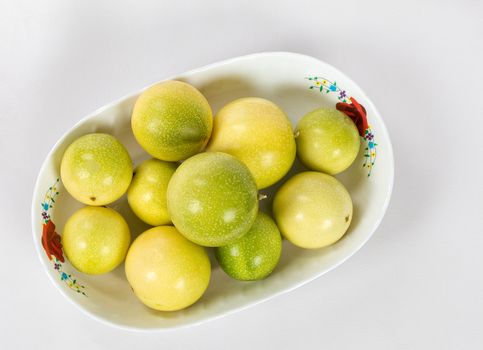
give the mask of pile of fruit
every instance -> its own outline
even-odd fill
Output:
[[[132,131],[137,141],[152,158],[141,163],[134,170],[131,158],[124,146],[113,136],[102,133],[83,135],[71,144],[64,153],[61,164],[61,178],[66,189],[77,200],[87,205],[76,212],[66,222],[62,236],[64,253],[75,268],[87,274],[102,274],[111,271],[125,261],[126,277],[136,296],[146,305],[156,310],[169,311],[182,309],[194,303],[203,295],[210,281],[211,265],[205,247],[212,247],[219,265],[230,276],[238,280],[260,280],[271,274],[280,259],[282,248],[282,236],[298,247],[310,249],[325,247],[338,241],[346,232],[352,219],[352,201],[345,187],[332,176],[348,168],[357,156],[360,142],[358,131],[351,118],[336,109],[320,108],[305,115],[299,122],[295,131],[285,113],[274,103],[262,98],[241,98],[226,104],[214,118],[208,101],[196,88],[184,82],[168,81],[153,86],[141,94],[135,104],[131,121]],[[257,191],[270,186],[283,178],[291,168],[296,156],[310,171],[298,173],[283,184],[273,198],[273,217],[259,210],[259,201],[264,199]],[[129,226],[121,215],[108,206],[126,193],[130,208],[140,219],[153,227],[136,238],[132,244]]]

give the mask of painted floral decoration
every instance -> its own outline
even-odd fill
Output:
[[[60,236],[55,230],[55,225],[51,219],[50,213],[55,203],[55,200],[59,194],[57,187],[60,180],[58,177],[55,183],[48,189],[41,204],[42,212],[41,211],[42,219],[42,240],[41,238],[42,245],[49,259],[53,264],[54,269],[58,272],[60,280],[66,283],[69,288],[78,293],[87,296],[85,290],[85,286],[81,284],[74,278],[64,270],[62,263],[65,263]]]
[[[357,127],[359,134],[363,139],[366,145],[365,147],[364,160],[362,166],[368,168],[368,177],[371,175],[375,162],[377,154],[376,150],[377,144],[374,140],[374,135],[369,124],[368,125],[366,110],[354,97],[350,97],[347,92],[339,87],[335,81],[331,81],[322,77],[315,76],[305,78],[311,82],[309,89],[318,91],[321,93],[336,93],[339,101],[336,105],[336,109],[342,112],[352,119]]]

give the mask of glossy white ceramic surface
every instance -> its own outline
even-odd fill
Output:
[[[302,250],[285,241],[280,264],[269,278],[256,282],[239,282],[231,279],[214,263],[211,283],[206,293],[199,302],[186,310],[170,313],[156,312],[145,307],[134,296],[125,278],[123,265],[107,275],[95,276],[85,275],[72,268],[68,262],[57,264],[48,258],[41,241],[43,226],[42,211],[47,213],[56,226],[56,232],[61,234],[66,220],[81,204],[75,201],[63,188],[61,181],[57,182],[61,158],[67,146],[79,136],[93,132],[107,132],[117,137],[127,148],[135,164],[149,157],[134,140],[130,125],[130,118],[133,105],[140,91],[105,106],[86,117],[65,134],[55,145],[45,160],[38,177],[33,198],[32,209],[33,236],[40,259],[52,281],[66,298],[97,320],[126,329],[154,331],[176,328],[196,324],[243,309],[303,285],[339,265],[357,251],[373,234],[383,217],[391,195],[394,173],[394,162],[390,139],[381,117],[372,103],[362,90],[351,80],[337,69],[315,58],[294,53],[274,52],[257,54],[235,58],[190,71],[167,79],[179,79],[194,85],[205,95],[215,112],[229,101],[240,97],[255,96],[267,98],[278,104],[289,116],[294,126],[303,115],[320,106],[333,106],[343,98],[354,97],[365,109],[374,140],[361,139],[361,152],[352,166],[338,177],[350,192],[354,205],[354,217],[349,231],[339,242],[328,248],[317,250]],[[129,223],[134,237],[148,227],[133,216],[124,197],[110,206],[122,213]],[[378,152],[373,168],[363,167],[365,160],[365,150],[370,140]],[[283,181],[262,192],[269,197],[262,202],[262,207],[269,211],[274,191]],[[51,208],[42,208],[46,194],[54,184],[57,190],[49,192],[54,199]],[[297,163],[291,173],[301,170],[301,166]],[[317,81],[306,79],[318,77]],[[320,84],[325,86],[320,92]]]

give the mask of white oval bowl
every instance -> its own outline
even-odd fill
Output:
[[[255,54],[231,59],[193,70],[169,79],[183,80],[200,89],[210,103],[214,113],[228,102],[237,98],[251,96],[263,97],[273,101],[283,108],[295,127],[299,119],[309,111],[322,106],[334,107],[338,101],[352,97],[365,107],[373,139],[361,138],[361,151],[353,166],[338,176],[350,192],[354,205],[353,221],[346,235],[334,245],[323,249],[313,250],[299,249],[285,241],[281,260],[274,273],[265,280],[254,282],[239,282],[228,277],[214,261],[211,282],[204,296],[194,305],[182,311],[166,313],[149,310],[135,297],[125,277],[123,265],[107,275],[91,276],[78,272],[67,261],[61,262],[46,254],[42,244],[43,230],[53,229],[47,222],[55,223],[55,231],[60,234],[68,217],[82,205],[74,200],[63,187],[59,177],[61,157],[69,144],[82,135],[94,132],[107,132],[118,138],[128,150],[135,165],[149,157],[135,141],[130,125],[131,110],[140,91],[104,106],[83,119],[64,135],[54,146],[43,163],[35,186],[32,207],[32,222],[34,242],[41,261],[50,279],[65,297],[90,316],[104,323],[130,330],[159,331],[197,324],[238,311],[294,289],[318,277],[339,265],[356,252],[372,235],[383,218],[391,196],[394,173],[394,162],[390,139],[381,117],[370,100],[356,84],[337,69],[315,58],[295,53],[274,52]],[[130,210],[124,197],[110,206],[122,213],[130,225],[134,237],[149,227],[139,221]],[[269,199],[262,201],[262,206],[269,210],[274,191],[280,184],[261,192],[268,194]],[[301,171],[298,163],[291,172]],[[376,150],[377,157],[373,166],[367,167],[373,161]]]

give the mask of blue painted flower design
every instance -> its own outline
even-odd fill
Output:
[[[55,225],[51,219],[50,211],[52,209],[56,199],[59,194],[57,187],[60,180],[58,177],[52,186],[50,186],[44,197],[44,199],[41,203],[42,213],[41,211],[42,221],[42,245],[49,259],[53,264],[54,270],[58,272],[60,280],[66,283],[69,288],[74,291],[87,297],[85,290],[85,286],[81,284],[63,269],[64,258],[60,236],[55,231]]]

